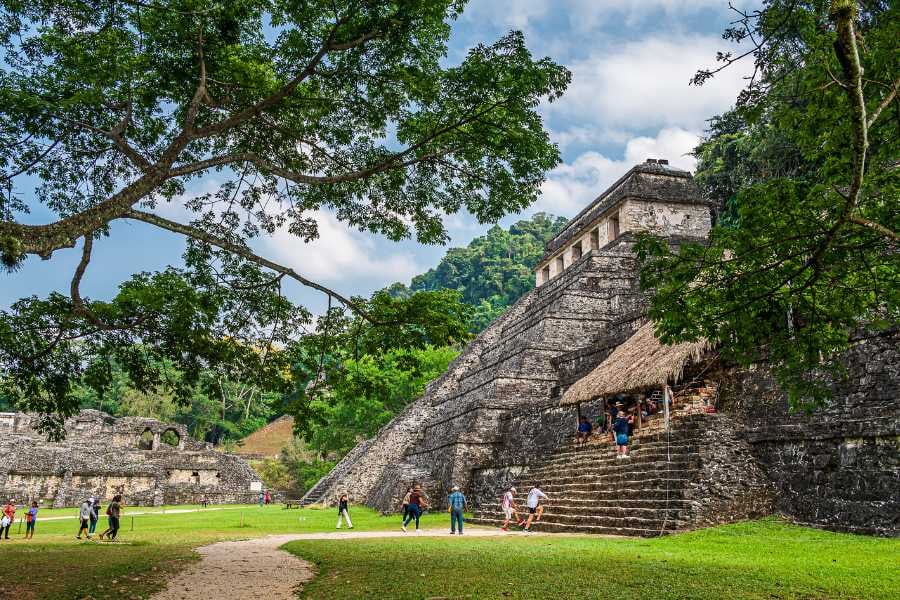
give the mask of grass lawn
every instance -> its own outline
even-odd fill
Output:
[[[0,582],[0,598],[7,600],[92,598],[97,599],[145,598],[163,587],[167,577],[198,557],[193,548],[217,541],[255,537],[273,533],[294,533],[334,531],[337,515],[335,509],[320,510],[316,509],[284,510],[278,505],[263,508],[253,505],[243,507],[227,506],[220,510],[187,513],[163,514],[163,507],[126,507],[117,543],[75,540],[79,522],[75,518],[54,520],[49,517],[76,516],[78,509],[40,510],[34,540],[24,541],[18,531],[18,517],[11,529],[11,541],[0,541],[0,562],[4,567]],[[398,517],[385,518],[368,509],[353,507],[352,512],[354,526],[360,530],[397,529]],[[131,532],[131,513],[150,512],[154,514],[134,516],[134,530]],[[106,528],[106,518],[101,518],[97,533]],[[180,510],[191,507],[164,507],[168,510]],[[243,512],[244,527],[240,527]]]
[[[319,565],[319,576],[303,590],[304,598],[617,598],[896,598],[900,589],[900,541],[824,532],[788,525],[772,519],[650,540],[628,540],[581,536],[516,536],[485,538],[434,538],[416,537],[293,542],[285,548]],[[119,543],[76,542],[76,519],[49,520],[51,516],[75,515],[77,509],[41,510],[36,539],[24,542],[17,533],[18,522],[12,529],[14,540],[0,542],[0,561],[5,566],[0,591],[0,599],[145,598],[163,586],[165,579],[198,557],[191,549],[214,541],[255,537],[272,533],[306,533],[335,530],[336,510],[307,509],[286,511],[277,506],[265,508],[228,506],[226,510],[162,514],[161,507],[151,514],[134,516],[134,531],[129,514],[149,510],[138,506],[126,510]],[[371,510],[354,506],[352,513],[356,530],[397,530],[398,517],[381,517]],[[446,526],[446,514],[426,516],[425,527]]]
[[[304,588],[303,598],[501,598],[612,598],[619,600],[634,598],[900,598],[900,541],[832,533],[789,525],[773,518],[655,539],[633,540],[580,536],[477,538],[421,538],[291,542],[286,549],[319,565],[319,576]]]

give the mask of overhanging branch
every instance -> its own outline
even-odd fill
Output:
[[[367,320],[376,324],[385,325],[372,318],[370,314],[356,302],[333,290],[306,278],[290,268],[274,262],[258,255],[246,246],[225,240],[196,227],[179,223],[154,214],[131,209],[121,217],[140,221],[204,242],[221,249],[230,252],[258,265],[295,280],[303,285],[322,292],[340,302],[351,310]]]

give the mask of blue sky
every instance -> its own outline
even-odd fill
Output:
[[[688,79],[699,67],[713,65],[716,51],[727,47],[720,34],[734,16],[725,0],[472,0],[454,27],[447,63],[458,64],[470,47],[479,42],[492,42],[511,29],[522,30],[534,55],[550,57],[572,70],[573,81],[565,98],[540,108],[552,138],[561,147],[564,163],[549,173],[539,201],[522,214],[506,216],[500,223],[506,225],[540,210],[571,217],[632,165],[649,157],[668,158],[673,164],[692,170],[695,164],[688,154],[705,127],[705,120],[731,107],[748,66],[726,71],[702,88],[688,86]],[[281,232],[254,245],[258,251],[342,293],[366,295],[395,281],[405,281],[437,264],[447,247],[423,246],[411,241],[396,243],[349,229],[327,212],[317,213],[321,238],[307,245]],[[110,236],[95,243],[94,259],[82,285],[82,293],[94,298],[110,297],[118,284],[135,272],[156,270],[179,262],[185,243],[179,237],[140,223],[123,222],[113,225]],[[78,249],[57,252],[51,261],[30,258],[19,272],[0,275],[0,308],[21,297],[66,289],[79,256]],[[489,229],[464,213],[446,219],[452,246],[462,246]],[[284,293],[318,313],[326,305],[322,294],[288,282]],[[212,175],[194,184],[193,194],[216,189],[221,181]],[[38,223],[47,215],[38,209],[27,220]]]

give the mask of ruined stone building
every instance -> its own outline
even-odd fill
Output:
[[[185,427],[139,417],[115,418],[97,410],[85,410],[65,422],[65,441],[53,443],[32,429],[32,415],[24,413],[0,413],[0,497],[17,499],[18,503],[36,499],[54,507],[76,506],[90,496],[108,499],[117,494],[123,494],[128,505],[152,505],[197,503],[204,498],[211,503],[253,503],[262,484],[258,476],[241,457],[215,451],[210,445],[190,438]]]
[[[548,530],[651,535],[778,512],[799,522],[843,530],[897,535],[900,527],[900,338],[895,330],[860,342],[846,354],[847,378],[835,384],[830,405],[812,414],[789,414],[786,400],[763,366],[745,371],[719,364],[710,354],[662,347],[646,327],[646,299],[638,285],[633,248],[636,232],[648,231],[665,236],[674,244],[703,239],[710,229],[710,210],[689,173],[670,167],[664,160],[636,165],[580,213],[550,242],[535,271],[536,287],[484,330],[424,393],[371,439],[361,442],[306,495],[305,502],[332,502],[340,493],[384,511],[396,511],[407,485],[421,483],[439,508],[451,486],[459,485],[476,508],[476,522],[496,523],[498,496],[513,483],[524,493],[536,479],[550,497],[541,527]],[[571,444],[579,413],[595,418],[612,392],[654,394],[665,384],[673,384],[677,400],[667,430],[656,417],[637,430],[631,460],[617,461],[609,442],[599,439],[583,449]],[[620,388],[591,390],[588,382],[610,382]],[[580,381],[581,396],[569,391]]]

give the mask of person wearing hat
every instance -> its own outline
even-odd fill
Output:
[[[422,512],[428,505],[420,485],[416,485],[409,497],[408,513],[401,528],[405,533],[410,522],[414,519],[416,526],[416,532],[419,532],[420,519]]]
[[[451,535],[456,533],[457,523],[460,536],[463,534],[463,514],[467,507],[467,502],[465,497],[460,491],[459,486],[453,486],[452,492],[448,497],[448,508],[451,518]]]
[[[90,497],[81,504],[79,512],[80,526],[76,539],[81,539],[84,532],[88,538],[92,537],[88,533],[94,498]]]
[[[617,449],[617,459],[621,459],[630,458],[627,451],[630,428],[633,418],[624,409],[621,403],[617,403],[618,412],[615,420],[613,424],[613,432]]]
[[[504,521],[501,530],[506,531],[508,530],[509,521],[514,517],[518,525],[521,526],[524,522],[524,520],[520,519],[515,502],[515,495],[518,491],[514,487],[510,487],[503,495],[500,502],[504,515]]]

